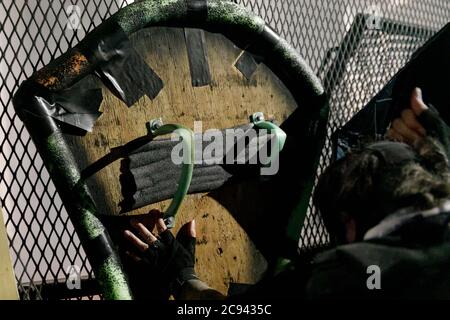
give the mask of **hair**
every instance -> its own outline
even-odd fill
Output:
[[[357,230],[357,240],[361,240],[366,232],[390,214],[402,208],[410,207],[416,209],[429,209],[437,206],[450,197],[450,175],[448,169],[448,159],[440,144],[432,138],[424,138],[414,146],[414,151],[419,155],[421,163],[411,161],[394,166],[387,166],[374,152],[363,147],[353,150],[343,158],[330,165],[320,177],[314,193],[313,202],[320,212],[324,222],[333,242],[346,243],[345,221],[351,218],[356,222]]]

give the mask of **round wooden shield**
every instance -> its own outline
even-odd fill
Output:
[[[235,66],[243,51],[222,35],[204,32],[204,49],[209,67],[211,82],[203,86],[193,86],[189,57],[184,28],[153,27],[143,29],[130,36],[131,45],[163,81],[164,87],[153,101],[146,95],[130,108],[107,89],[103,87],[103,102],[100,109],[103,113],[91,132],[82,137],[70,135],[66,136],[81,170],[103,158],[115,148],[120,147],[147,134],[146,123],[153,119],[162,118],[165,123],[176,123],[194,129],[194,122],[202,122],[202,130],[232,128],[249,123],[249,117],[256,112],[261,112],[280,123],[284,122],[297,106],[292,96],[283,84],[264,64],[260,64],[248,80]],[[267,266],[265,260],[244,230],[229,211],[229,202],[227,208],[207,194],[188,195],[179,211],[177,218],[177,228],[194,218],[197,223],[198,234],[197,247],[197,270],[199,277],[225,294],[230,283],[252,284],[259,280]],[[124,200],[122,185],[118,182],[121,171],[121,159],[118,159],[88,178],[88,184],[100,214],[105,215],[123,215],[120,203]],[[246,199],[233,192],[232,211],[237,213],[242,208],[257,211],[261,210],[258,199]],[[167,201],[124,213],[128,215],[146,214],[153,208],[164,210],[168,205]],[[219,191],[226,194],[230,192],[230,187]],[[252,202],[250,206],[242,202]]]
[[[271,268],[277,258],[296,255],[299,234],[308,205],[322,146],[324,142],[328,112],[324,91],[318,79],[300,55],[258,17],[233,3],[225,1],[175,0],[152,1],[138,1],[123,9],[98,27],[74,48],[39,71],[21,85],[14,98],[15,109],[24,122],[40,153],[79,235],[106,299],[130,299],[132,295],[119,258],[110,237],[119,242],[116,228],[107,221],[126,221],[131,216],[143,216],[153,209],[165,210],[169,202],[155,203],[133,210],[124,205],[131,189],[123,178],[128,148],[142,138],[148,139],[148,122],[161,117],[166,124],[178,124],[193,129],[195,124],[201,122],[201,130],[233,128],[248,124],[251,115],[258,111],[281,125],[288,138],[280,159],[279,173],[266,180],[259,177],[231,179],[225,184],[206,193],[189,195],[183,203],[177,216],[177,228],[195,218],[197,223],[197,240],[196,269],[200,278],[224,294],[231,283],[252,284],[260,279],[270,263]]]

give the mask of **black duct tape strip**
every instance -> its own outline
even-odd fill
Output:
[[[105,85],[116,95],[130,107],[145,95],[151,99],[155,99],[164,86],[163,82],[153,69],[149,66],[140,55],[133,47],[128,37],[117,23],[111,23],[102,25],[105,30],[106,37],[87,42],[93,45],[84,47],[84,53],[90,62],[99,66],[95,72],[102,80]]]
[[[198,87],[205,86],[211,84],[211,76],[209,64],[207,54],[207,50],[205,42],[205,35],[203,30],[199,29],[185,28],[184,31],[189,63],[192,82],[192,87]]]
[[[48,116],[53,118],[62,123],[90,132],[92,130],[95,123],[102,113],[98,111],[103,99],[101,88],[95,88],[95,83],[93,79],[88,76],[80,81],[70,88],[56,92],[52,92],[45,87],[35,83],[28,82],[24,83],[24,89],[33,95],[33,103],[24,105],[23,111],[28,112],[36,116]]]
[[[199,21],[205,21],[207,17],[208,13],[208,11],[207,0],[186,0],[187,9],[188,13],[190,19],[193,19]]]
[[[96,260],[94,261],[89,261],[92,263],[96,263],[100,264],[115,254],[115,252],[111,245],[112,242],[108,234],[104,232],[95,238],[88,241],[90,242],[88,247],[94,254],[90,255],[90,260]]]
[[[235,67],[250,81],[253,75],[256,71],[259,65],[259,63],[257,62],[252,54],[245,50],[244,50],[237,60],[235,64]]]

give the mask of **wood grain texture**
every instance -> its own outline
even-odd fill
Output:
[[[19,300],[15,277],[12,263],[9,250],[9,242],[7,237],[6,228],[3,219],[3,213],[0,207],[0,300]]]
[[[281,82],[261,63],[251,80],[247,79],[233,66],[242,51],[222,35],[206,33],[206,44],[212,78],[212,85],[202,87],[192,87],[183,30],[174,28],[150,28],[139,31],[129,38],[136,49],[164,82],[165,86],[156,99],[151,101],[148,97],[144,97],[130,109],[106,89],[102,90],[105,96],[100,110],[104,112],[94,127],[94,131],[83,137],[68,136],[67,139],[76,157],[81,170],[109,153],[112,148],[121,146],[130,141],[146,135],[146,123],[152,119],[162,117],[165,123],[178,123],[193,128],[194,121],[203,121],[203,130],[215,128],[219,129],[228,128],[247,123],[250,115],[260,111],[282,123],[296,108],[295,101]],[[187,196],[179,212],[178,227],[191,219],[196,218],[198,233],[197,260],[197,270],[200,277],[213,287],[225,293],[230,282],[245,283],[254,283],[260,278],[266,267],[265,260],[256,248],[245,231],[229,211],[229,204],[225,207],[206,194]],[[121,187],[119,181],[120,161],[116,161],[90,178],[88,184],[101,214],[106,215],[120,215],[119,203],[123,200]],[[244,206],[250,215],[259,211],[258,202],[239,195],[242,188],[224,188],[237,213]],[[147,213],[152,207],[163,210],[167,207],[168,201],[137,210],[126,214],[135,215]],[[257,228],[256,220],[252,227]]]

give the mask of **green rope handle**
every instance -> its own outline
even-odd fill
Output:
[[[162,126],[151,132],[153,138],[174,133],[182,138],[183,148],[183,162],[181,175],[178,181],[178,187],[176,192],[173,197],[173,199],[165,213],[164,216],[168,228],[170,229],[174,227],[176,215],[184,199],[188,192],[192,179],[195,160],[195,150],[194,135],[193,131],[183,126],[175,124],[168,124]]]
[[[269,131],[274,134],[275,143],[278,147],[278,154],[283,150],[284,146],[286,143],[287,136],[286,134],[280,127],[273,123],[268,121],[262,121],[255,123],[255,126],[260,129],[264,129]],[[272,162],[274,156],[272,153],[270,162]]]
[[[273,162],[275,157],[278,157],[281,152],[284,148],[287,137],[287,135],[280,127],[273,123],[268,121],[263,120],[261,121],[254,121],[254,124],[256,128],[268,130],[269,132],[273,133],[275,141],[275,145],[277,148],[276,150],[272,150],[270,158],[268,163],[263,165],[269,165]]]

